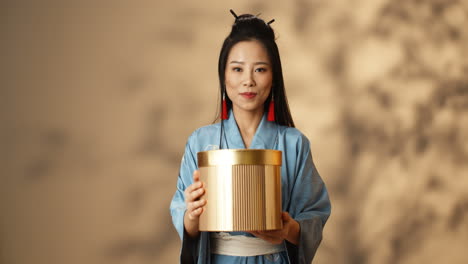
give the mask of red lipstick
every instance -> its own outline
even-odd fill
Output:
[[[245,98],[250,99],[254,98],[257,94],[252,92],[243,92],[245,93],[240,93],[240,95],[241,95]]]

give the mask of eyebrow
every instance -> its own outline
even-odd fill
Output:
[[[254,65],[269,65],[269,63],[265,62],[255,62]],[[230,64],[234,63],[241,64],[245,64],[244,62],[240,61],[231,61]]]

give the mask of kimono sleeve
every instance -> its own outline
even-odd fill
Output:
[[[309,141],[304,135],[297,146],[298,154],[295,165],[295,182],[292,190],[291,197],[292,202],[289,207],[289,212],[300,225],[300,234],[298,246],[286,242],[288,253],[293,263],[311,263],[320,244],[322,239],[322,232],[325,224],[331,212],[331,206],[327,189],[314,164],[312,158]]]
[[[175,227],[182,242],[182,245],[180,255],[180,259],[181,263],[195,263],[197,252],[198,239],[193,239],[189,238],[185,231],[184,224],[184,215],[186,211],[185,196],[184,192],[187,187],[193,183],[193,177],[192,179],[193,172],[197,169],[197,165],[195,155],[192,150],[191,145],[194,139],[193,134],[188,141],[185,148],[185,152],[182,159],[177,182],[177,188],[170,205],[170,210],[173,224]]]

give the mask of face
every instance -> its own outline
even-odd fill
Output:
[[[243,41],[239,42],[232,47],[228,56],[225,72],[225,82],[227,95],[232,102],[233,111],[236,112],[242,111],[254,113],[263,114],[264,108],[264,103],[268,97],[272,86],[272,67],[266,48],[259,42],[254,40],[252,41]]]

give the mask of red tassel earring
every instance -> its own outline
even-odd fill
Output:
[[[269,105],[268,118],[267,120],[270,121],[275,121],[275,116],[274,103],[273,94]]]
[[[221,119],[223,120],[227,120],[228,118],[227,104],[226,101],[225,96],[223,93],[222,108]]]

